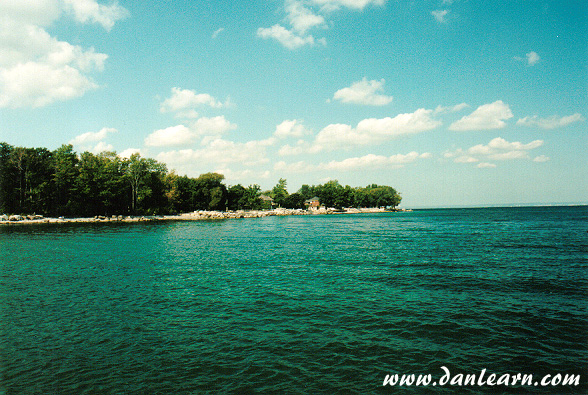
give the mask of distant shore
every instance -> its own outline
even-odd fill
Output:
[[[124,216],[120,215],[104,216],[98,216],[86,218],[46,217],[38,215],[29,215],[25,216],[17,215],[13,215],[9,216],[5,215],[0,215],[0,225],[36,224],[93,223],[120,222],[125,223],[146,222],[169,221],[190,221],[247,218],[258,218],[272,216],[307,215],[342,214],[371,213],[379,213],[395,211],[411,211],[402,209],[388,210],[381,208],[347,208],[339,210],[331,208],[309,209],[288,209],[278,208],[271,210],[264,210],[214,211],[197,211],[175,215],[149,216]]]

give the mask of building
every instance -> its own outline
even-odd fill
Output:
[[[266,195],[260,195],[259,197],[263,202],[263,208],[266,209],[273,209],[276,205],[271,197]]]
[[[313,197],[313,198],[305,200],[305,206],[308,208],[315,208],[315,209],[320,207],[320,200],[317,196]]]

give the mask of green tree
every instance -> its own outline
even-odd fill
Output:
[[[227,193],[227,206],[228,210],[237,211],[235,210],[240,210],[244,208],[245,202],[244,198],[247,190],[241,184],[237,184],[228,188]]]
[[[150,211],[157,211],[151,204],[157,201],[156,205],[164,205],[165,187],[163,179],[167,171],[166,166],[151,158],[142,158],[139,153],[134,153],[126,162],[125,170],[127,179],[131,189],[131,212],[135,213],[140,209],[145,212]]]
[[[261,189],[259,185],[254,184],[247,187],[245,193],[243,197],[243,209],[254,210],[260,210],[263,206],[263,202],[260,197],[261,193]]]
[[[193,192],[195,209],[200,210],[225,210],[226,206],[226,201],[227,191],[226,187],[222,182],[224,175],[216,173],[206,173],[199,176],[195,181],[193,187],[194,188]]]
[[[0,143],[0,213],[16,213],[17,200],[15,196],[17,177],[17,171],[12,160],[12,152],[14,147],[6,143]]]
[[[76,197],[75,194],[75,186],[79,173],[77,166],[78,162],[78,158],[71,145],[63,145],[53,152],[53,191],[54,208],[53,213],[57,215],[69,215],[73,214],[73,208]]]
[[[280,207],[284,206],[284,201],[289,195],[286,189],[287,185],[286,179],[280,178],[278,184],[275,185],[269,194],[269,195],[278,206]]]
[[[305,201],[306,199],[300,194],[295,192],[287,196],[284,200],[283,207],[291,209],[298,209],[305,208]]]

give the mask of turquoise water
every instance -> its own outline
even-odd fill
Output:
[[[436,381],[443,375],[442,365],[453,373],[479,374],[482,369],[498,374],[581,374],[579,387],[467,386],[406,387],[402,393],[482,394],[489,393],[588,393],[588,207],[555,207],[423,210],[401,213],[275,217],[205,222],[12,226],[0,228],[0,272],[1,394],[191,394],[210,393],[343,394],[398,393],[402,389],[382,385],[387,374],[431,374]]]

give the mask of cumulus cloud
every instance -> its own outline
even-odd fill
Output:
[[[500,161],[518,159],[530,159],[529,151],[533,150],[542,146],[544,142],[541,140],[535,140],[529,143],[514,142],[510,142],[500,137],[491,140],[487,145],[479,144],[471,147],[466,150],[461,149],[445,152],[444,157],[448,159],[452,159],[455,163],[475,163],[480,162],[477,167],[495,167],[495,164],[480,161],[495,160]]]
[[[482,162],[477,165],[478,168],[495,168],[497,167],[496,164],[486,162]]]
[[[109,5],[103,5],[98,3],[94,0],[63,0],[67,10],[73,14],[78,22],[83,23],[91,22],[100,24],[105,29],[108,31],[112,28],[117,20],[123,19],[129,16],[129,12],[123,7],[118,5],[116,2]]]
[[[338,161],[334,160],[326,163],[322,163],[315,165],[302,161],[288,163],[284,161],[275,162],[274,171],[294,173],[306,173],[319,170],[348,172],[355,171],[379,169],[393,169],[402,167],[407,164],[412,163],[421,159],[427,159],[431,157],[431,153],[424,153],[420,154],[414,151],[407,154],[398,154],[389,156],[370,154],[360,157],[353,157]]]
[[[286,120],[276,126],[276,129],[273,136],[280,138],[297,137],[302,137],[310,132],[297,120]]]
[[[345,171],[352,171],[385,168],[398,168],[415,161],[418,159],[425,159],[430,157],[430,153],[419,154],[413,151],[407,154],[398,154],[388,157],[381,155],[370,154],[360,157],[354,157],[345,159],[341,161],[332,161],[318,166],[319,168],[324,170]]]
[[[223,116],[217,116],[211,118],[205,117],[199,118],[192,126],[192,128],[197,135],[220,135],[237,128],[237,125],[229,121]]]
[[[560,127],[563,127],[575,122],[581,122],[586,119],[579,113],[575,113],[575,114],[568,116],[561,117],[561,118],[554,115],[548,118],[539,118],[536,116],[530,117],[526,117],[522,118],[517,121],[517,125],[527,126],[532,127],[539,127],[545,129],[552,129]]]
[[[361,81],[355,82],[350,86],[339,90],[335,93],[333,98],[344,103],[349,103],[365,105],[382,106],[389,104],[393,99],[393,97],[378,93],[384,91],[385,80],[381,79],[380,81],[374,80],[369,81],[364,77]]]
[[[303,161],[294,162],[292,163],[288,163],[284,161],[279,161],[274,164],[274,170],[276,171],[292,173],[308,173],[316,170],[317,168],[316,166]]]
[[[418,133],[430,130],[439,126],[441,122],[432,118],[432,110],[419,109],[412,113],[400,114],[393,118],[388,117],[380,119],[371,118],[360,121],[356,128],[345,124],[333,124],[329,125],[319,132],[316,137],[312,148],[317,152],[321,150],[330,150],[340,148],[348,148],[360,145],[366,145],[378,143],[392,139],[401,136]]]
[[[95,154],[98,154],[104,152],[109,152],[114,151],[114,149],[113,145],[105,143],[101,141],[93,147],[90,151]]]
[[[128,159],[134,154],[139,154],[142,156],[144,156],[142,151],[140,150],[142,149],[134,148],[129,148],[124,150],[118,154],[119,157],[124,159]]]
[[[196,137],[195,133],[185,126],[183,125],[177,125],[163,129],[157,130],[150,134],[145,140],[145,144],[148,146],[160,147],[167,146],[178,146],[192,143]]]
[[[503,121],[514,117],[508,105],[499,100],[492,103],[483,105],[479,107],[469,115],[463,117],[449,126],[449,130],[459,131],[482,130],[489,130],[502,128],[507,124]]]
[[[185,117],[192,117],[197,113],[193,110],[198,107],[203,106],[214,108],[220,108],[226,105],[207,93],[196,93],[194,90],[182,89],[175,86],[172,90],[171,96],[163,101],[160,106],[160,111],[164,113],[167,112],[176,112]]]
[[[148,146],[162,147],[169,146],[179,146],[194,143],[198,137],[205,136],[205,139],[201,142],[204,144],[231,130],[237,129],[237,125],[230,122],[223,116],[218,116],[210,118],[206,117],[199,118],[188,127],[182,124],[154,131],[145,140],[145,144]]]
[[[550,160],[550,158],[544,155],[539,155],[532,160],[535,162],[540,162],[538,163],[546,162]]]
[[[435,110],[434,111],[435,114],[450,113],[458,112],[464,109],[469,107],[469,105],[465,103],[461,103],[453,106],[440,106],[442,105],[437,106]]]
[[[261,27],[257,29],[256,35],[263,39],[272,39],[277,41],[287,49],[294,50],[307,45],[312,46],[316,44],[326,45],[326,38],[317,39],[312,35],[308,33],[309,30],[320,27],[326,28],[327,24],[325,17],[319,13],[327,13],[335,11],[343,7],[355,10],[361,10],[368,5],[383,5],[386,0],[285,0],[283,9],[286,15],[283,21],[289,25],[289,28],[279,23],[275,24],[271,27]]]
[[[433,15],[437,22],[442,23],[446,22],[445,17],[448,13],[450,11],[446,10],[436,10],[431,12],[432,16]]]
[[[287,29],[279,24],[277,24],[269,28],[259,28],[257,31],[257,36],[264,39],[274,39],[281,43],[285,47],[292,50],[299,48],[305,45],[315,45],[315,38],[311,35],[299,35],[290,30]],[[326,43],[323,38],[317,41],[318,43],[325,44]]]
[[[188,149],[173,151],[163,152],[157,155],[157,160],[164,162],[172,166],[192,164],[209,168],[210,164],[219,165],[226,165],[230,163],[238,163],[245,166],[252,166],[267,163],[266,148],[272,142],[267,140],[251,141],[244,143],[239,143],[218,138],[209,142],[206,146],[200,149]]]
[[[540,59],[540,57],[536,52],[532,51],[528,53],[527,52],[526,57],[528,65],[532,66],[536,64]]]
[[[312,0],[313,3],[321,6],[323,10],[328,11],[332,11],[337,10],[343,7],[356,10],[362,10],[368,5],[383,6],[387,0]]]
[[[108,134],[117,133],[117,129],[113,128],[109,128],[105,127],[100,130],[101,131],[95,132],[87,132],[77,136],[68,142],[73,145],[78,146],[90,143],[94,143],[102,140],[106,138]]]
[[[95,52],[93,48],[86,50],[79,46],[75,46],[50,36],[43,28],[31,25],[24,26],[10,22],[0,24],[0,107],[18,108],[23,107],[41,107],[57,101],[62,101],[81,96],[89,91],[99,87],[89,75],[93,72],[103,70],[107,55]]]
[[[294,30],[301,34],[305,34],[306,31],[314,27],[324,25],[325,21],[324,17],[316,14],[311,10],[305,7],[300,1],[294,0],[287,0],[286,2],[285,9],[287,13],[287,19]]]
[[[23,107],[42,107],[57,101],[63,101],[82,96],[87,92],[98,88],[98,84],[93,81],[91,73],[103,71],[107,55],[95,52],[93,48],[85,49],[80,46],[61,41],[50,35],[44,28],[59,20],[61,13],[71,14],[79,22],[98,22],[108,30],[112,27],[116,20],[121,19],[127,12],[124,8],[114,5],[105,7],[92,0],[32,0],[12,1],[0,1],[0,107],[18,108]]]
[[[515,56],[514,58],[516,61],[525,62],[530,66],[533,66],[539,62],[541,58],[540,57],[536,52],[532,51],[528,53],[527,53],[524,58],[519,56]]]

